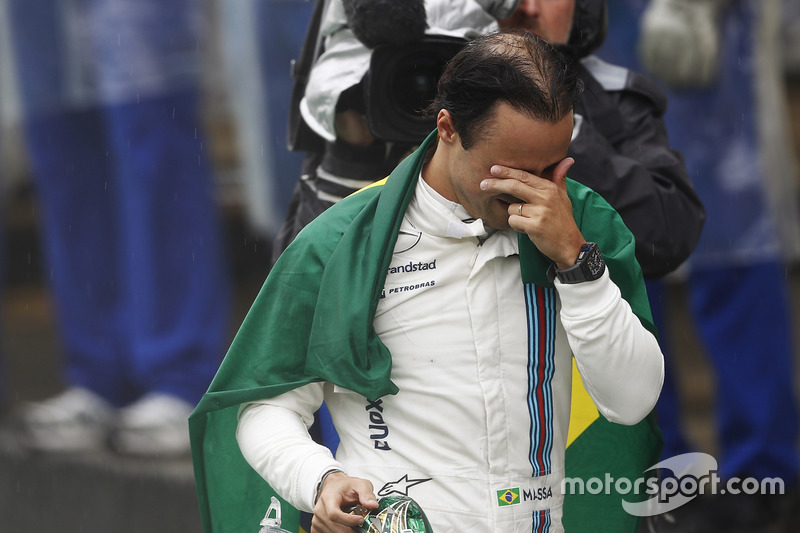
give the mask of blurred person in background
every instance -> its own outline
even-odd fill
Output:
[[[646,279],[658,279],[673,271],[689,256],[698,240],[705,220],[704,209],[687,174],[681,154],[670,146],[662,117],[667,104],[663,91],[651,80],[639,73],[603,61],[593,54],[606,38],[606,0],[522,0],[513,17],[500,21],[501,28],[521,27],[561,46],[562,51],[579,61],[577,68],[586,89],[576,110],[578,117],[568,153],[577,161],[570,170],[570,177],[595,190],[618,211],[637,240],[637,257]]]
[[[10,49],[9,45],[7,13],[0,3],[0,94],[2,98],[0,102],[0,219],[2,223],[0,227],[0,296],[4,296],[6,292],[7,274],[6,270],[7,260],[6,210],[9,185],[9,154],[12,149],[10,139],[14,137],[19,118],[17,111],[17,95],[9,60]],[[0,415],[5,414],[9,404],[7,375],[8,371],[4,350],[0,348]]]
[[[783,56],[784,69],[788,77],[795,79],[800,78],[800,3],[796,0],[783,0],[783,7],[781,21],[782,56]]]
[[[800,240],[796,183],[797,171],[791,150],[777,43],[781,2],[770,0],[610,0],[610,36],[599,55],[637,70],[641,65],[668,87],[669,109],[665,117],[671,142],[684,153],[688,170],[709,214],[706,228],[689,262],[687,286],[691,315],[714,372],[719,471],[722,480],[782,478],[787,492],[796,491],[798,478],[798,403],[794,388],[792,320],[787,283],[787,266],[797,260]],[[760,495],[729,495],[698,499],[689,505],[650,519],[650,531],[797,531],[797,524],[782,524],[781,509],[787,499]],[[673,363],[656,410],[665,439],[663,459],[694,450],[683,433]],[[663,286],[652,284],[648,289],[669,363],[668,324],[659,318]]]
[[[231,96],[230,101],[240,159],[242,181],[244,192],[242,199],[250,228],[259,236],[269,240],[274,237],[286,215],[293,188],[300,172],[303,154],[287,149],[287,128],[292,88],[292,61],[298,57],[315,3],[304,0],[225,0],[216,3],[222,30],[221,44],[224,56],[226,89]]]
[[[203,4],[192,0],[8,0],[8,4],[31,163],[41,209],[43,247],[64,350],[65,391],[53,398],[23,406],[18,415],[30,446],[48,452],[94,450],[110,442],[119,452],[144,455],[184,454],[189,446],[187,418],[214,375],[227,339],[229,289],[211,170],[198,121],[199,74],[204,31]]]

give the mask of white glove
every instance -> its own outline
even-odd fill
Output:
[[[722,9],[727,5],[728,0],[652,0],[642,15],[638,48],[640,59],[646,71],[672,88],[679,89],[703,88],[708,86],[716,79],[720,58],[720,21]]]

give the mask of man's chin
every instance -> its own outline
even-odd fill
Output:
[[[509,215],[505,214],[501,216],[494,216],[490,219],[486,218],[482,218],[483,224],[486,229],[499,230],[505,230],[510,228],[508,216]]]

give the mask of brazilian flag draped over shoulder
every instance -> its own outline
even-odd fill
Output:
[[[315,381],[326,380],[372,399],[398,392],[390,379],[391,355],[374,331],[372,322],[402,219],[414,191],[426,151],[436,140],[434,131],[416,152],[404,160],[387,179],[339,202],[305,228],[274,266],[235,338],[213,382],[189,419],[195,476],[202,519],[206,533],[256,533],[274,492],[243,459],[235,439],[238,409],[242,403],[274,396]],[[637,478],[657,461],[662,439],[652,415],[633,427],[609,423],[597,412],[574,370],[572,411],[566,458],[567,478]],[[615,211],[597,194],[575,182],[567,180],[575,218],[585,238],[599,243],[613,279],[643,324],[653,331],[646,294],[639,267],[634,258],[634,241]],[[635,532],[637,519],[625,513],[620,502],[642,500],[647,495],[593,494],[566,494],[563,523],[568,532],[594,531],[601,522],[604,532]],[[549,263],[524,234],[520,237],[520,258],[524,281],[549,286],[545,273]],[[283,528],[297,532],[299,514],[283,501]]]

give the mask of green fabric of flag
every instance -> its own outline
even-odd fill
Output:
[[[243,533],[256,530],[274,492],[242,457],[234,436],[240,404],[274,396],[315,381],[327,380],[371,399],[398,392],[390,379],[391,355],[376,334],[372,324],[402,218],[413,195],[426,151],[437,141],[434,131],[417,151],[401,162],[384,183],[363,190],[337,203],[305,228],[277,261],[254,302],[208,390],[189,419],[194,470],[202,521],[207,533]],[[643,324],[653,329],[641,272],[634,258],[634,240],[615,212],[601,197],[570,179],[567,186],[576,220],[585,238],[599,243],[612,277]],[[587,444],[575,440],[588,455],[586,460],[567,453],[567,476],[580,476],[584,470],[621,471],[608,459],[620,459],[636,477],[655,462],[660,441],[651,419],[630,428],[598,420],[588,429],[595,433]],[[574,519],[565,515],[567,531],[594,531],[601,516],[604,531],[629,531],[613,525],[631,522],[617,499],[615,508],[594,497],[581,499]],[[525,234],[520,236],[520,258],[524,281],[551,287],[545,273],[551,262],[537,250]],[[283,501],[284,528],[296,531],[299,514]],[[614,455],[603,454],[607,446],[616,447]],[[654,438],[634,440],[633,435],[647,434]],[[564,509],[574,509],[567,496]],[[635,445],[648,445],[648,450],[633,449]],[[582,528],[582,516],[592,520]]]

